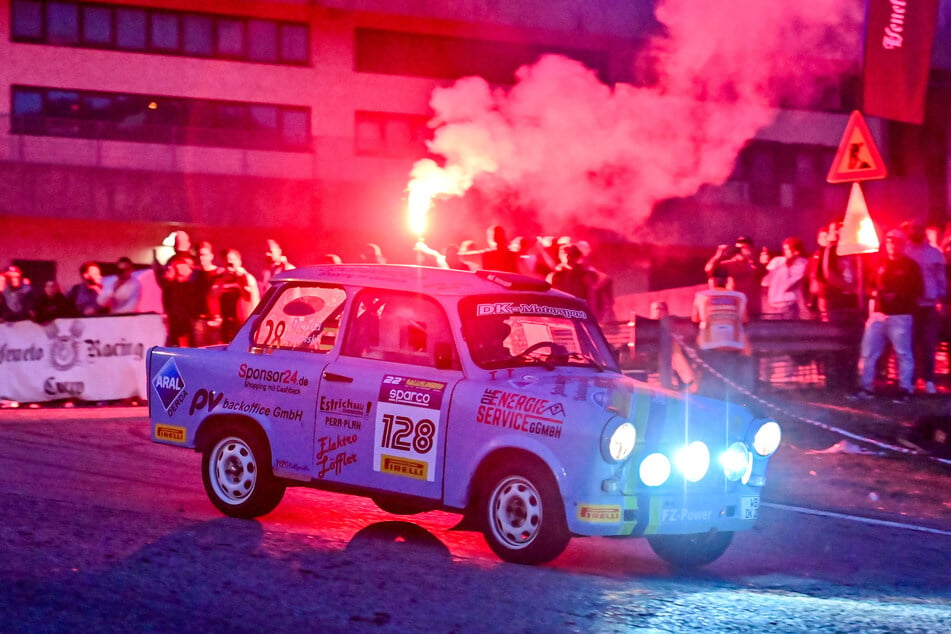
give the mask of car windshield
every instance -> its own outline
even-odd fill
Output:
[[[462,320],[464,337],[473,361],[481,367],[488,369],[512,368],[535,365],[552,370],[557,367],[589,367],[601,371],[620,371],[609,346],[595,320],[582,302],[574,299],[540,294],[525,293],[500,296],[479,296],[467,297],[460,302],[460,316]]]

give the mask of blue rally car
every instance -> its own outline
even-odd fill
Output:
[[[202,483],[213,504],[224,514],[249,519],[274,510],[288,486],[303,486],[367,496],[388,512],[409,514],[438,508],[465,514],[464,525],[480,529],[494,552],[504,560],[527,564],[543,563],[561,554],[572,536],[644,536],[658,556],[676,566],[699,566],[715,560],[726,550],[734,532],[754,526],[769,456],[780,446],[780,425],[736,404],[658,389],[623,375],[605,337],[584,303],[533,278],[489,271],[469,272],[397,265],[326,265],[283,272],[230,344],[199,349],[153,348],[148,357],[152,440],[202,452]]]

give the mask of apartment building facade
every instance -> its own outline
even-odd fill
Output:
[[[242,250],[252,272],[262,267],[265,239],[276,238],[297,264],[315,262],[331,251],[351,261],[365,242],[378,242],[393,261],[409,261],[414,238],[405,227],[405,189],[413,162],[427,155],[431,91],[464,76],[478,75],[501,87],[513,84],[515,70],[549,52],[580,60],[606,83],[638,81],[631,59],[656,27],[650,2],[591,5],[580,0],[517,3],[356,0],[213,1],[209,0],[0,0],[0,243],[0,252],[40,278],[55,273],[65,286],[76,281],[78,264],[86,260],[112,261],[124,254],[148,264],[171,231],[184,227],[196,239]],[[819,107],[777,109],[776,123],[761,131],[738,158],[734,177],[721,186],[706,187],[692,197],[659,205],[645,238],[680,253],[711,248],[741,226],[775,244],[788,234],[809,237],[843,205],[848,192],[823,180],[854,101],[854,79],[847,76]],[[871,188],[870,200],[924,200],[930,216],[944,218],[946,137],[934,134],[929,160]],[[894,155],[894,130],[885,122],[870,122],[887,158]],[[604,245],[621,255],[630,245]],[[471,227],[471,238],[482,238],[482,227]],[[651,284],[642,276],[633,286]]]

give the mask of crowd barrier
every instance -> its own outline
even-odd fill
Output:
[[[58,319],[44,325],[25,321],[0,324],[0,398],[23,403],[36,403],[68,399],[95,402],[135,398],[146,399],[148,394],[145,358],[150,347],[163,344],[167,334],[162,314],[144,314]]]
[[[848,389],[854,387],[863,323],[858,320],[827,322],[815,320],[788,320],[765,319],[749,322],[745,328],[753,357],[757,359],[758,381],[762,383],[799,383],[816,382],[827,387]],[[662,384],[667,385],[672,371],[673,339],[693,347],[698,327],[689,318],[675,317],[652,319],[638,316],[628,322],[615,322],[602,325],[608,340],[618,352],[623,370],[635,372],[658,373]]]

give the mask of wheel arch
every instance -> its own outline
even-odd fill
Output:
[[[256,435],[267,453],[268,463],[270,465],[271,453],[270,442],[265,430],[260,422],[250,417],[237,414],[214,414],[204,419],[196,432],[195,451],[203,452],[210,448],[220,430],[229,427],[235,427],[246,430]]]
[[[564,494],[560,485],[560,479],[547,461],[537,454],[525,448],[508,446],[497,448],[486,454],[478,464],[469,483],[466,499],[466,519],[468,524],[476,519],[476,508],[484,489],[484,482],[488,475],[500,466],[508,464],[516,464],[522,461],[532,462],[543,470],[550,476],[564,504]]]

